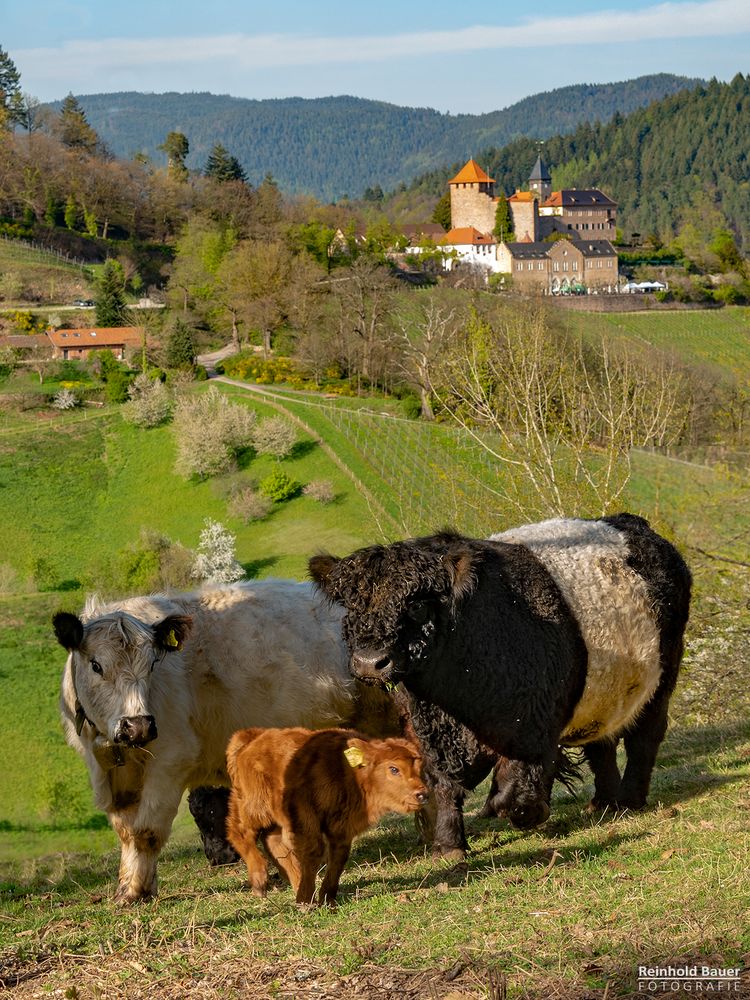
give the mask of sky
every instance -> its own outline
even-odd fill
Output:
[[[203,91],[249,98],[316,97],[345,94],[453,113],[479,113],[500,109],[530,95],[575,83],[607,83],[660,71],[729,81],[737,72],[750,73],[750,0],[581,0],[561,5],[558,0],[538,0],[529,6],[504,0],[476,5],[453,0],[381,0],[377,3],[301,0],[244,0],[129,0],[126,4],[87,0],[0,0],[0,46],[10,55],[20,73],[22,90],[44,101],[75,95],[122,91]]]

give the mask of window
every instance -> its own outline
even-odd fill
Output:
[[[613,266],[613,262],[612,259],[608,259],[607,262],[607,267],[611,268]]]
[[[566,261],[564,262],[563,263],[563,271],[568,271],[569,267],[569,265],[567,261]]]
[[[540,271],[544,269],[544,261],[541,260],[538,262],[537,269],[540,270]]]
[[[560,265],[558,261],[554,261],[553,264],[553,270],[555,271],[559,271],[560,269]]]
[[[572,263],[572,269],[573,271],[577,271],[578,269],[578,262],[574,260]]]

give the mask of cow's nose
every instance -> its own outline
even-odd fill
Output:
[[[359,649],[352,654],[351,661],[352,672],[358,677],[377,677],[393,665],[390,655],[382,650],[368,649]]]
[[[427,791],[421,791],[417,792],[415,798],[420,804],[424,804],[428,799],[429,795],[428,795]]]
[[[119,719],[114,734],[114,741],[134,745],[143,745],[157,738],[157,729],[154,717],[150,715],[131,717],[123,717]]]

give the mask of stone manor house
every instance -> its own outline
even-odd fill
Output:
[[[494,181],[472,158],[449,182],[452,228],[440,241],[443,248],[455,250],[455,256],[448,266],[475,266],[484,268],[489,272],[511,274],[516,288],[548,294],[614,292],[618,290],[618,260],[612,241],[615,235],[616,203],[598,189],[574,189],[552,190],[550,172],[539,156],[528,179],[528,190],[518,190],[508,199],[515,239],[509,242],[493,234],[498,200],[494,192]],[[561,234],[557,239],[548,239],[554,234]]]

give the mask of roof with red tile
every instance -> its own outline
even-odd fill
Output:
[[[496,243],[494,236],[487,234],[483,234],[473,227],[460,227],[452,229],[447,233],[443,237],[439,242],[444,245],[492,245]]]
[[[48,331],[48,337],[55,347],[61,348],[66,347],[84,348],[118,346],[122,345],[137,346],[141,344],[144,330],[140,327],[126,327],[104,328],[86,327],[82,328],[67,328]]]
[[[494,183],[494,181],[479,165],[474,159],[470,159],[458,173],[448,182],[449,184],[466,183]]]

